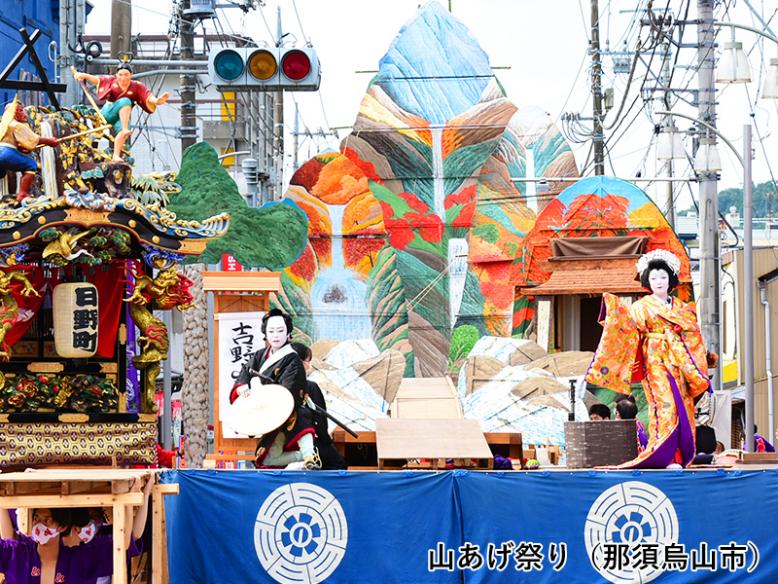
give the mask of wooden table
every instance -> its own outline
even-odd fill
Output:
[[[522,460],[524,456],[522,434],[517,432],[485,432],[483,435],[492,452],[500,451],[513,460]],[[362,445],[375,448],[376,442],[376,432],[370,431],[360,431],[357,439],[350,435],[340,428],[336,428],[333,433],[333,443],[343,457],[348,461],[347,451],[349,445]],[[378,468],[377,461],[370,467],[358,467],[350,466],[349,468],[355,470],[369,470]]]
[[[158,471],[143,469],[134,470],[114,469],[42,469],[0,474],[0,497],[5,508],[27,508],[27,513],[22,515],[19,526],[22,531],[30,524],[32,508],[111,507],[113,512],[113,583],[118,584],[127,584],[125,538],[126,530],[131,528],[132,508],[143,505],[144,495],[142,491],[130,491],[134,481],[148,476]],[[163,495],[178,494],[178,484],[156,484],[152,490],[154,508],[152,520],[153,561],[152,574],[155,583],[166,581],[165,574],[164,518]]]
[[[493,456],[480,428],[480,423],[475,420],[453,419],[388,419],[376,419],[376,440],[378,464],[379,470],[384,468],[387,460],[432,459],[432,469],[438,468],[437,463],[438,459],[479,459],[486,468],[492,468]]]

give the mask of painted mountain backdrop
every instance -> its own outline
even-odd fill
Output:
[[[518,108],[508,98],[492,72],[488,57],[466,27],[436,2],[431,2],[403,27],[380,62],[379,71],[368,86],[351,134],[342,141],[340,151],[319,154],[299,167],[285,196],[305,211],[309,221],[307,246],[296,262],[284,271],[276,304],[293,313],[299,334],[309,341],[372,339],[380,350],[398,349],[406,358],[406,376],[443,376],[469,339],[484,335],[509,336],[522,334],[533,317],[533,303],[515,295],[515,278],[524,272],[523,244],[539,213],[566,185],[550,182],[543,193],[524,177],[578,176],[572,152],[546,113],[537,108]]]

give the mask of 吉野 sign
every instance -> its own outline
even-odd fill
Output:
[[[238,313],[220,313],[218,323],[218,364],[219,362],[217,385],[219,400],[219,418],[222,423],[222,434],[224,438],[235,438],[244,436],[234,432],[226,423],[227,414],[231,405],[229,401],[230,393],[235,384],[241,369],[249,360],[253,354],[264,346],[264,336],[261,330],[261,322],[264,312],[242,312]]]

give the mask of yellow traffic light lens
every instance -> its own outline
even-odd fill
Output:
[[[268,51],[262,49],[251,54],[248,65],[251,75],[258,80],[266,80],[272,77],[276,72],[278,67],[275,56]]]

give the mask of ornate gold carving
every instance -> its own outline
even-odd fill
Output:
[[[46,222],[47,221],[45,217],[43,216],[39,216],[37,221],[40,225],[44,225]]]
[[[21,235],[19,231],[14,231],[12,234],[13,239],[16,240],[20,239]]]
[[[141,411],[151,413],[156,411],[156,405],[154,400],[156,379],[161,370],[160,362],[167,358],[169,346],[168,332],[164,323],[153,315],[153,310],[186,309],[192,306],[192,297],[187,289],[192,285],[192,281],[171,268],[162,272],[154,279],[144,273],[136,274],[135,285],[132,295],[125,301],[130,302],[130,313],[133,321],[142,333],[138,338],[138,345],[142,352],[133,359],[134,366],[145,373],[142,392]]]
[[[199,255],[204,251],[207,244],[211,239],[187,239],[181,242],[181,245],[178,251],[183,254],[188,254]]]
[[[22,283],[23,287],[20,293],[24,296],[29,296],[31,295],[40,296],[39,292],[35,289],[27,278],[22,272],[16,271],[12,271],[4,272],[0,271],[0,360],[8,360],[10,356],[10,348],[4,340],[7,333],[14,325],[18,316],[18,305],[12,294],[11,287],[12,282],[15,281]]]
[[[79,255],[86,252],[82,250],[78,252],[75,251],[75,243],[92,232],[88,229],[79,233],[74,230],[67,232],[62,232],[57,239],[47,244],[42,253],[42,259],[57,260],[56,264],[65,264]],[[52,258],[52,256],[60,256],[61,258]]]
[[[27,371],[34,373],[61,373],[64,369],[64,364],[57,362],[32,362],[27,365]]]
[[[96,211],[88,209],[73,207],[66,210],[66,221],[71,222],[79,223],[87,226],[110,223],[108,211]]]
[[[71,423],[85,423],[89,421],[89,415],[81,413],[63,413],[58,415],[58,419],[60,422]]]
[[[115,374],[118,373],[118,364],[111,362],[104,362],[100,364],[100,372],[103,373]]]

